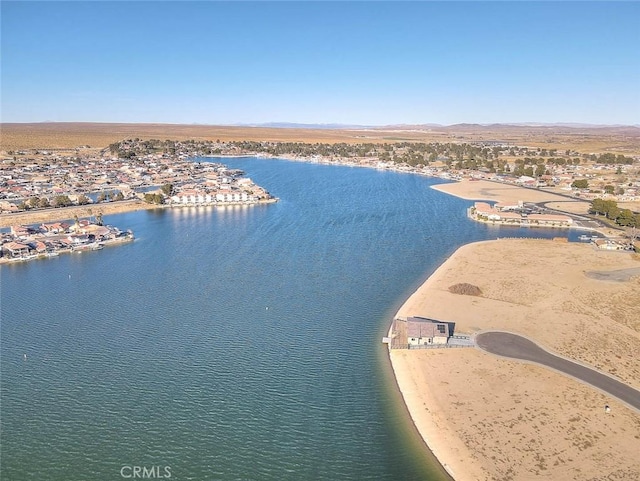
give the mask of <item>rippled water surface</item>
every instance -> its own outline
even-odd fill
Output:
[[[492,228],[466,220],[465,209],[471,203],[429,189],[437,180],[411,175],[364,169],[252,158],[222,159],[282,199],[277,204],[249,207],[200,208],[147,211],[104,217],[109,224],[133,229],[138,239],[132,244],[1,267],[1,478],[5,480],[119,480],[123,466],[170,467],[172,480],[443,480],[442,470],[424,451],[399,404],[381,339],[401,302],[460,244],[501,236],[554,236],[558,231]]]

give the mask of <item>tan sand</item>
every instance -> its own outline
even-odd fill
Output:
[[[516,204],[520,201],[527,202],[570,201],[569,199],[555,194],[536,189],[531,189],[502,183],[483,180],[474,181],[466,180],[460,182],[436,185],[431,187],[437,190],[465,199],[472,200],[486,200],[495,201],[508,204]]]
[[[579,215],[584,215],[588,213],[591,203],[586,201],[561,201],[559,202],[552,202],[545,204],[548,208]]]
[[[151,124],[136,124],[63,122],[59,123],[0,123],[0,150],[74,148],[83,145],[102,148],[113,142],[128,138],[156,139],[237,140],[252,140],[322,142],[328,143],[343,142],[352,143],[373,142],[377,143],[396,142],[474,142],[499,139],[518,145],[533,147],[569,149],[587,153],[604,151],[629,155],[640,153],[640,129],[633,127],[597,127],[569,128],[560,126],[548,127],[497,125],[487,126],[464,124],[438,127],[434,126],[393,126],[371,129],[342,129],[278,128],[234,126]]]
[[[0,214],[0,228],[9,227],[15,225],[27,225],[71,219],[77,214],[79,218],[94,216],[100,213],[107,215],[121,213],[138,210],[159,208],[157,205],[149,204],[139,200],[132,200],[128,201],[123,201],[107,203],[103,203],[95,205],[76,206],[61,208],[38,210],[30,212],[23,212],[12,214]]]
[[[552,480],[640,479],[640,413],[588,386],[542,367],[499,358],[474,348],[461,349],[409,351],[391,350],[391,359],[401,391],[417,427],[437,456],[451,471],[457,480],[547,479]],[[523,239],[483,242],[463,246],[416,291],[399,310],[398,316],[418,315],[456,322],[456,331],[470,333],[488,329],[502,329],[529,336],[543,347],[608,372],[640,390],[640,365],[636,357],[640,349],[640,276],[625,282],[593,279],[587,273],[639,268],[640,262],[633,254],[595,251],[590,245]],[[481,298],[451,294],[448,287],[461,281],[477,285],[483,292]],[[610,414],[604,415],[604,404],[613,407]]]
[[[468,200],[485,200],[514,205],[520,201],[524,202],[545,203],[548,208],[572,214],[586,214],[591,203],[581,200],[573,200],[542,190],[525,188],[517,186],[482,180],[476,181],[464,180],[456,183],[440,184],[432,186],[433,189]],[[606,236],[616,238],[623,235],[623,229],[603,227],[597,231]]]

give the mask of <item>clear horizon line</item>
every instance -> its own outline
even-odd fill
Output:
[[[0,125],[13,124],[109,124],[136,125],[169,125],[215,127],[280,128],[321,128],[329,130],[336,129],[360,128],[371,129],[378,128],[421,127],[446,128],[460,126],[477,126],[481,127],[500,126],[529,127],[590,127],[595,128],[618,127],[629,127],[640,128],[640,124],[627,124],[623,123],[599,124],[584,122],[537,122],[533,121],[529,122],[459,122],[451,124],[442,124],[433,122],[415,123],[364,124],[333,122],[320,122],[314,123],[281,121],[259,122],[210,123],[193,122],[189,123],[158,121],[83,121],[70,120],[60,121],[45,120],[43,121],[0,121]]]

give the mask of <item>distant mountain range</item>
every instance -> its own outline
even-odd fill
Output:
[[[321,130],[324,129],[328,130],[337,129],[366,129],[375,128],[374,126],[347,124],[330,123],[328,124],[310,124],[302,123],[280,122],[270,122],[266,123],[246,123],[232,124],[233,126],[250,127],[280,128],[305,129]]]
[[[572,128],[584,129],[585,128],[627,128],[629,127],[640,128],[639,124],[628,125],[620,124],[599,124],[559,122],[555,123],[524,122],[520,123],[491,123],[485,124],[469,123],[465,123],[446,125],[434,123],[416,124],[367,125],[331,123],[323,124],[313,124],[286,122],[270,122],[266,123],[252,123],[232,124],[235,126],[254,127],[277,128],[308,129],[324,129],[328,130],[335,129],[365,129],[386,130],[390,129],[397,130],[418,130],[439,129],[448,130],[465,129],[463,130],[480,128],[481,129],[493,128],[497,129],[513,127]]]

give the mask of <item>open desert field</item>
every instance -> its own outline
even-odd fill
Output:
[[[113,142],[127,138],[187,140],[185,139],[230,141],[237,140],[312,142],[334,143],[391,142],[456,142],[499,141],[524,146],[575,150],[582,153],[601,152],[611,152],[625,154],[640,154],[640,128],[634,127],[540,127],[497,125],[486,126],[467,124],[447,126],[392,126],[373,128],[333,129],[190,125],[160,124],[76,123],[5,123],[0,125],[1,137],[1,150],[35,149],[67,149],[87,145],[93,148],[103,148]]]
[[[471,181],[469,180],[463,180],[455,183],[440,184],[432,187],[437,190],[468,200],[477,200],[494,201],[505,204],[516,204],[520,201],[534,203],[555,201],[560,202],[566,201],[571,202],[571,200],[556,194],[536,189],[530,189],[512,185],[484,180]]]
[[[475,348],[438,350],[392,350],[391,357],[400,388],[416,425],[441,461],[461,480],[512,480],[535,479],[560,480],[640,480],[640,413],[593,388],[543,367],[497,357]],[[482,242],[464,246],[451,256],[400,309],[398,316],[416,315],[456,322],[456,332],[474,333],[485,330],[504,330],[527,336],[546,349],[614,376],[640,390],[640,365],[637,358],[640,347],[640,261],[634,254],[596,251],[589,245],[540,240],[522,239]],[[483,294],[477,297],[453,294],[447,288],[463,282],[478,286]],[[612,412],[605,415],[604,405],[611,406]]]

